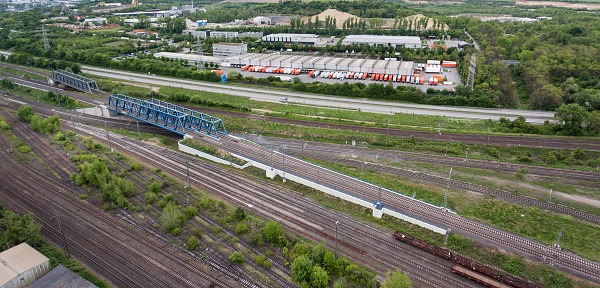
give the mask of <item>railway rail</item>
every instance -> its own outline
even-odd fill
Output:
[[[478,237],[504,245],[527,255],[542,259],[550,263],[557,264],[587,276],[595,277],[597,282],[600,277],[600,264],[579,257],[571,253],[562,251],[523,237],[508,233],[496,228],[459,216],[444,209],[420,201],[416,201],[406,196],[382,188],[381,198],[386,207],[391,207],[400,211],[413,211],[413,215],[421,219],[426,219],[444,227],[450,227],[453,231]],[[293,157],[287,156],[285,171],[315,181],[373,202],[378,198],[379,187],[318,166],[300,161]],[[233,152],[243,155],[269,166],[269,150],[253,143],[236,140],[230,136],[224,137],[222,141],[214,140],[194,134],[195,139],[223,149],[229,149]],[[275,152],[274,157],[277,169],[282,170],[282,156],[281,152]]]
[[[331,239],[331,234],[314,234],[306,231],[316,230],[321,232],[325,227],[332,230],[333,224],[325,221],[315,224],[306,221],[307,215],[315,215],[311,222],[322,217],[323,206],[310,213],[307,207],[293,208],[289,206],[291,197],[294,193],[285,191],[271,191],[277,188],[257,187],[242,176],[229,173],[225,174],[221,171],[215,171],[215,166],[206,162],[198,161],[192,158],[190,162],[190,174],[192,184],[205,190],[219,195],[231,202],[245,206],[253,212],[268,219],[274,217],[281,220],[285,223],[293,223],[290,229],[317,243],[324,237]],[[180,152],[166,150],[147,144],[132,140],[120,135],[111,135],[111,142],[123,153],[132,153],[139,160],[151,164],[157,164],[164,171],[182,180],[186,179],[185,162]],[[352,254],[346,254],[348,258],[384,274],[389,268],[399,268],[396,264],[391,263],[399,261],[394,258],[378,263],[388,268],[384,270]],[[84,133],[84,128],[89,133],[93,134],[96,140],[106,144],[105,132],[96,128],[77,125],[78,133]],[[420,273],[423,282],[420,286],[429,286],[432,282],[434,287],[449,287],[439,280],[427,279],[431,277]],[[373,248],[362,242],[354,242],[349,248],[355,251],[364,251]],[[371,239],[378,242],[382,235],[378,234]],[[348,241],[356,241],[353,237],[364,237],[355,235],[351,237],[347,237]],[[449,265],[444,271],[451,274]],[[158,164],[150,158],[159,158]],[[409,272],[412,279],[416,272]],[[363,250],[355,247],[362,244]],[[365,224],[354,223],[353,225],[360,226]],[[465,287],[465,284],[456,284],[460,287]],[[253,194],[245,196],[246,192]],[[285,192],[286,196],[279,194]],[[246,183],[242,187],[240,183]],[[404,267],[404,271],[410,270]],[[261,206],[254,210],[257,205]],[[148,152],[153,149],[152,154]],[[297,201],[307,201],[305,200],[293,200]],[[388,232],[386,236],[391,237]],[[194,171],[204,171],[199,173]],[[296,196],[300,199],[304,197]],[[381,257],[391,257],[383,255]]]
[[[420,139],[429,139],[447,142],[457,142],[475,144],[487,144],[503,146],[519,146],[540,147],[562,149],[573,149],[577,148],[595,151],[600,151],[600,145],[597,139],[587,139],[564,137],[527,136],[508,136],[476,134],[452,133],[439,133],[432,131],[424,131],[382,127],[374,127],[336,123],[331,123],[316,121],[308,121],[300,119],[292,119],[270,116],[245,113],[237,113],[234,111],[229,111],[193,106],[181,105],[181,106],[210,114],[233,116],[235,117],[280,123],[287,123],[296,125],[325,128],[366,132],[397,137],[408,137],[413,136]],[[51,78],[50,74],[27,68],[6,63],[0,63],[2,65],[34,73],[46,77]],[[102,91],[95,91],[97,95],[107,99],[108,94]],[[310,120],[308,116],[306,120]]]

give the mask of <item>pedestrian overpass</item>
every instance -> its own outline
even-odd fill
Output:
[[[99,90],[99,89],[95,80],[90,79],[70,72],[62,70],[52,70],[52,79],[56,82],[62,83],[66,85],[86,93],[92,93],[92,90]]]
[[[219,139],[219,135],[227,135],[227,132],[221,119],[156,99],[143,100],[123,95],[118,94],[114,95],[110,95],[108,101],[108,109],[115,112],[125,115],[162,128],[181,135],[185,135],[193,131],[203,133],[214,138]]]

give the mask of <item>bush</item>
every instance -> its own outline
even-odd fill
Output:
[[[6,131],[11,129],[8,123],[4,121],[0,120],[0,129]]]
[[[148,204],[152,204],[156,202],[158,197],[157,196],[156,194],[152,192],[148,192],[146,195],[145,200]]]
[[[248,230],[248,228],[246,224],[238,224],[235,228],[235,233],[239,235],[241,235],[245,234]]]
[[[326,247],[324,242],[321,242],[320,244],[313,247],[311,255],[313,260],[316,263],[314,264],[322,265],[324,258],[326,252],[328,251]]]
[[[240,264],[244,262],[243,254],[240,252],[233,252],[229,257],[230,261],[237,264]]]
[[[168,193],[170,194],[167,194],[163,196],[164,200],[168,202],[172,202],[174,201],[174,197],[172,193]]]
[[[17,147],[17,150],[21,153],[27,153],[31,152],[32,149],[28,146],[24,145],[20,145],[22,146]]]
[[[189,219],[193,218],[194,217],[198,214],[198,209],[196,207],[190,206],[185,209],[185,216]]]
[[[142,169],[142,165],[139,163],[135,163],[131,166],[131,170],[137,171],[141,171]]]
[[[493,148],[487,151],[487,152],[491,157],[498,158],[499,156],[499,151],[495,148]]]
[[[163,224],[162,225],[163,231],[167,232],[179,227],[183,222],[185,217],[173,202],[168,202],[165,207],[161,216],[160,215],[160,220]]]
[[[310,280],[310,276],[313,269],[313,264],[311,260],[307,257],[303,255],[301,255],[294,260],[291,266],[292,277],[296,283],[301,283]]]
[[[237,206],[235,209],[234,214],[234,218],[238,221],[244,220],[246,218],[246,214],[244,208],[240,206]]]
[[[255,255],[255,260],[258,265],[263,266],[265,258],[265,255],[257,255],[256,257]]]
[[[310,278],[310,282],[313,286],[318,288],[323,287],[327,285],[329,280],[329,277],[327,273],[324,269],[319,266],[314,266],[312,270]]]
[[[264,262],[262,266],[267,269],[271,269],[273,266],[272,262],[268,260],[264,261]]]
[[[22,121],[29,123],[30,123],[32,118],[35,113],[32,107],[31,106],[23,105],[19,108],[19,109],[17,113],[18,118]]]
[[[252,244],[261,247],[265,244],[262,234],[257,231],[252,231],[248,236],[248,241]]]
[[[160,185],[155,181],[149,186],[148,191],[149,192],[151,192],[155,194],[159,194],[161,190]]]
[[[173,228],[175,229],[171,230],[171,234],[175,236],[177,236],[181,235],[181,228],[177,227],[178,228]]]
[[[267,225],[263,228],[262,232],[271,243],[277,246],[282,246],[285,242],[284,230],[283,229],[279,223],[272,221],[271,221],[267,223]]]
[[[187,244],[187,248],[191,250],[195,250],[199,245],[200,243],[198,239],[194,236],[190,236],[188,239]]]
[[[59,117],[56,115],[46,118],[42,118],[41,116],[37,115],[33,115],[31,119],[31,128],[36,131],[46,134],[54,133],[54,132],[58,131],[59,128],[61,124]]]

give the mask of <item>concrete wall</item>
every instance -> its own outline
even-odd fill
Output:
[[[181,141],[178,142],[180,152],[181,151],[192,155],[195,155],[220,164],[230,165],[236,168],[241,169],[245,168],[251,165],[251,163],[247,162],[243,165],[239,165],[235,163],[231,163],[231,162],[227,160],[208,153],[206,153],[197,149],[191,147],[181,143]],[[232,153],[231,155],[237,158],[241,158],[236,155],[237,154]]]
[[[106,106],[102,105],[99,106],[87,108],[83,108],[75,110],[75,111],[80,112],[86,114],[98,116],[107,117],[112,117],[118,115],[119,113],[109,110],[108,110]]]

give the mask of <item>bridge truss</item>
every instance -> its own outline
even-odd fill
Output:
[[[52,79],[56,82],[62,83],[66,85],[74,88],[81,91],[85,92],[90,93],[94,90],[99,90],[96,81],[73,73],[62,70],[52,70]]]
[[[226,135],[228,134],[221,119],[214,117],[166,102],[154,99],[146,100],[142,100],[118,94],[109,96],[108,105],[108,109],[145,122],[185,136],[190,131],[202,132],[209,136],[219,139],[219,134]]]

